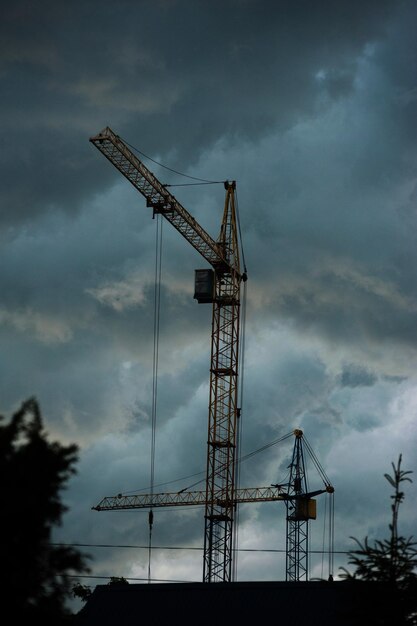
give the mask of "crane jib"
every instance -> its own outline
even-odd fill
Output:
[[[240,278],[239,270],[227,261],[224,254],[224,248],[211,237],[198,223],[195,219],[179,202],[117,135],[108,126],[97,135],[90,138],[90,141],[129,181],[146,199],[147,206],[152,207],[155,213],[161,213],[208,262],[215,269],[223,273],[237,273]]]

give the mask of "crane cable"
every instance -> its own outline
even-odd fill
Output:
[[[243,287],[242,308],[240,334],[239,371],[241,372],[240,379],[239,390],[237,430],[237,450],[240,452],[242,436],[242,423],[243,405],[244,373],[245,339],[246,315],[247,289],[247,282],[244,280]],[[233,580],[236,580],[237,570],[238,540],[239,518],[239,507],[237,504],[235,518],[236,522],[234,526],[234,537],[233,541],[235,558],[234,557],[233,576]],[[241,461],[244,459],[240,459],[238,454],[235,464],[235,475],[236,477],[235,484],[236,489],[240,487],[240,475]]]
[[[324,557],[327,553],[328,561],[328,580],[332,582],[334,573],[334,552],[335,554],[334,545],[334,492],[328,492],[325,501],[325,509],[323,518],[324,520],[323,529],[322,550],[321,577],[324,578]],[[328,536],[328,546],[326,551],[325,545],[326,535],[326,526],[328,526],[327,532]]]
[[[334,488],[328,490],[326,495],[328,496],[325,500],[324,524],[323,529],[323,551],[321,568],[323,578],[325,536],[326,534],[326,523],[328,523],[328,548],[327,552],[328,556],[328,562],[329,580],[333,580],[334,558]],[[303,435],[304,444],[326,488],[332,486],[330,481],[306,437]]]
[[[235,204],[236,218],[243,266],[244,270],[243,291],[241,307],[241,319],[239,343],[240,347],[239,356],[239,367],[240,377],[238,395],[238,406],[237,435],[236,439],[238,454],[235,464],[235,487],[237,490],[240,486],[240,469],[241,465],[239,456],[242,437],[243,392],[244,386],[244,368],[245,346],[246,313],[247,295],[247,271],[244,254],[238,206],[237,192],[235,192]],[[239,553],[238,539],[239,523],[239,506],[236,504],[235,519],[235,523],[233,529],[233,550],[234,554],[233,565],[232,580],[236,580],[237,576],[237,557]]]
[[[185,174],[167,166],[162,163],[157,161],[151,157],[142,152],[123,138],[123,142],[131,148],[135,152],[157,165],[171,172],[190,179],[195,180],[200,182],[194,184],[224,184],[224,181],[216,181],[204,179]],[[163,186],[180,186],[182,185],[169,185]]]
[[[334,514],[334,492],[330,492],[332,493],[328,493],[329,505],[329,544],[328,548],[329,568],[329,580],[333,580],[334,566]]]
[[[248,453],[238,458],[236,463],[239,467],[241,463],[251,458],[257,454],[266,450],[280,443],[293,436],[293,431],[283,436]],[[178,482],[185,479],[191,478],[196,476],[205,475],[205,470],[190,475],[155,485],[158,487]],[[189,490],[201,483],[205,481],[205,476],[197,481],[176,492],[181,493]],[[143,491],[150,491],[150,487],[146,486],[133,490],[123,492],[123,495],[134,494]]]
[[[331,485],[331,483],[318,459],[311,446],[303,433],[304,444],[307,449],[310,456],[316,468],[319,475],[323,481],[326,487]]]
[[[245,282],[247,278],[247,269],[245,259],[241,229],[239,210],[238,203],[237,191],[235,192],[236,204],[236,216],[238,229],[242,259],[243,266],[245,278]]]
[[[323,580],[324,574],[324,551],[325,547],[326,525],[326,521],[328,513],[327,512],[327,502],[328,500],[329,499],[325,498],[325,506],[323,520],[323,529],[322,544],[322,548],[321,569],[321,577]],[[330,576],[330,572],[329,570],[329,574]]]
[[[156,219],[155,258],[154,295],[154,307],[153,350],[152,396],[151,425],[151,441],[150,464],[150,481],[151,503],[154,492],[156,433],[157,403],[158,379],[159,343],[160,313],[161,280],[162,262],[162,229],[163,222],[161,216],[157,214]],[[154,514],[151,506],[148,517],[149,527],[148,571],[148,584],[151,580],[152,535]]]

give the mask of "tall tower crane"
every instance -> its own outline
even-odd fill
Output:
[[[230,581],[232,573],[232,552],[234,515],[236,506],[235,483],[238,407],[238,379],[241,282],[246,280],[246,274],[241,272],[235,199],[235,181],[225,183],[226,195],[220,233],[217,241],[213,240],[169,191],[137,157],[120,137],[107,127],[90,140],[145,198],[147,206],[166,218],[203,257],[211,266],[210,270],[197,270],[195,298],[200,302],[212,302],[212,326],[207,458],[205,506],[204,581]]]
[[[93,509],[102,511],[202,504],[205,508],[205,520],[203,582],[232,582],[234,519],[238,504],[248,502],[276,501],[295,502],[297,515],[287,515],[287,553],[289,548],[292,555],[286,569],[295,570],[292,564],[300,561],[299,543],[288,537],[289,532],[295,537],[300,536],[294,525],[315,517],[313,496],[334,490],[328,481],[324,489],[308,493],[301,482],[301,490],[294,487],[294,480],[287,485],[273,485],[269,487],[242,489],[236,488],[237,442],[237,429],[240,412],[238,405],[239,335],[240,327],[240,297],[241,283],[247,280],[246,272],[241,272],[235,199],[236,181],[226,181],[224,210],[218,240],[214,241],[169,191],[110,128],[106,128],[89,139],[98,149],[129,181],[146,199],[146,205],[169,221],[212,267],[207,270],[195,270],[195,298],[199,303],[212,303],[212,326],[206,477],[206,491],[106,497]],[[289,578],[297,580],[298,572],[308,571],[304,565],[294,573]],[[301,558],[305,560],[307,552],[303,550]],[[293,463],[296,472],[302,471]],[[296,445],[299,450],[298,438],[296,434]]]

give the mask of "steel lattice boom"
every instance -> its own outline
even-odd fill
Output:
[[[102,153],[130,182],[146,199],[148,207],[152,207],[155,213],[161,213],[214,268],[227,266],[224,251],[196,221],[190,214],[129,148],[123,140],[108,127],[107,127],[97,135],[90,138],[90,142],[94,144]]]
[[[152,508],[173,506],[202,505],[207,505],[206,491],[185,491],[183,492],[163,493],[155,494],[119,495],[112,497],[106,497],[96,506],[92,508],[95,510],[102,511]],[[287,495],[283,488],[270,486],[261,488],[243,488],[235,490],[235,499],[234,504],[254,502],[281,501],[287,499]],[[217,506],[223,508],[229,504],[218,500]]]

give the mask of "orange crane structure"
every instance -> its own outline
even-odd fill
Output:
[[[104,499],[94,508],[98,511],[192,505],[200,504],[205,507],[203,582],[231,582],[233,574],[234,528],[236,510],[239,503],[298,499],[311,500],[312,496],[329,490],[330,485],[319,491],[309,494],[299,489],[291,493],[280,485],[262,488],[238,489],[236,485],[238,454],[238,422],[240,415],[238,401],[240,317],[241,313],[241,284],[247,280],[246,272],[241,270],[235,195],[236,181],[226,181],[223,217],[218,238],[214,240],[130,149],[128,145],[108,127],[89,139],[94,145],[145,198],[154,215],[161,214],[207,261],[211,268],[195,271],[195,288],[194,297],[198,303],[212,303],[212,327],[206,473],[205,491],[126,496],[121,495]],[[302,520],[307,521],[312,507],[304,507]],[[298,524],[297,516],[293,514],[293,522]],[[300,548],[293,542],[295,553]]]

